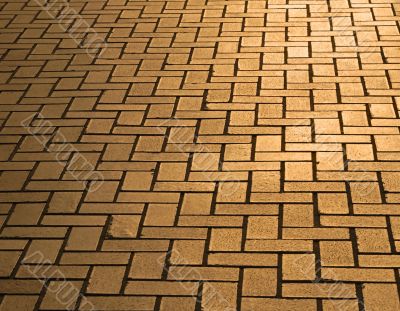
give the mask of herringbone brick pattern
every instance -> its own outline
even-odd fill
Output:
[[[400,3],[395,0],[164,0],[108,0],[88,1],[0,0],[0,69],[0,311],[49,310],[276,311],[399,310],[400,234]]]

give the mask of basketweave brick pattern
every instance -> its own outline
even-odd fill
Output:
[[[42,310],[283,311],[399,311],[400,234],[400,24],[400,3],[395,0],[263,0],[67,1],[0,1],[0,143],[0,310]]]

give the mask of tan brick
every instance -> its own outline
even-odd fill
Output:
[[[183,240],[178,240],[174,242],[170,260],[172,264],[192,264],[198,265],[203,262],[203,258],[205,243],[204,241],[198,240],[189,241]]]
[[[312,171],[313,173],[312,165],[311,163],[291,162],[286,162],[285,165],[285,180],[291,181],[292,180],[313,180],[313,176]]]
[[[229,308],[232,309],[236,309],[237,293],[237,283],[206,282],[203,288],[203,293],[202,297],[201,308],[206,311],[219,310],[225,310]]]
[[[97,309],[103,308],[107,310],[111,310],[115,311],[120,310],[153,310],[155,303],[155,297],[146,297],[124,296],[91,296],[86,298],[88,300],[82,300],[80,305],[79,310],[90,310],[94,308]]]
[[[198,283],[188,284],[192,286],[187,286],[183,287],[179,282],[157,281],[129,281],[124,292],[128,295],[134,294],[137,295],[152,295],[175,296],[179,295],[184,296],[192,296],[197,293]]]
[[[312,227],[314,224],[314,208],[312,205],[290,204],[285,204],[283,210],[283,226],[288,227]]]
[[[346,147],[346,154],[348,159],[351,160],[361,161],[366,160],[374,160],[372,145],[370,145],[364,144],[366,145],[358,144],[347,144]]]
[[[16,251],[11,252],[1,251],[0,253],[0,257],[2,264],[0,268],[0,273],[1,277],[10,277],[21,255],[21,252],[14,252]]]
[[[333,287],[331,284],[303,283],[287,283],[283,285],[283,297],[295,297],[299,298],[303,297],[314,298],[327,298],[331,299],[336,298],[356,298],[356,293],[354,284],[340,283]]]
[[[0,308],[1,311],[22,311],[27,310],[34,309],[36,303],[39,297],[38,295],[6,295],[3,299]]]
[[[383,284],[372,283],[368,284],[365,284],[363,290],[364,302],[366,309],[378,309],[385,310],[383,309],[391,310],[395,310],[400,308],[400,304],[399,300],[397,287],[396,284]]]
[[[257,171],[253,173],[252,192],[279,192],[280,188],[280,173],[278,172],[273,171],[269,172],[259,172]]]
[[[240,251],[242,243],[242,234],[243,234],[241,229],[224,229],[214,228],[211,230],[210,251]]]
[[[63,240],[34,240],[30,245],[28,250],[24,258],[24,263],[35,263],[40,264],[44,260],[49,263],[55,263],[62,246]],[[39,254],[41,256],[36,256]]]
[[[346,214],[349,212],[348,207],[348,202],[347,195],[344,193],[318,193],[318,208],[320,212],[320,213],[327,214]]]
[[[185,193],[182,208],[182,214],[208,214],[210,210],[211,206],[212,195],[207,193]]]
[[[146,216],[144,223],[144,225],[149,226],[170,226],[174,225],[175,220],[177,211],[177,207],[173,204],[149,204],[147,209]]]
[[[112,217],[111,224],[108,230],[108,234],[113,237],[128,237],[132,238],[136,237],[138,231],[140,219],[141,219],[141,216],[135,215],[116,215]]]
[[[16,205],[12,214],[8,221],[8,225],[33,225],[37,224],[39,219],[42,214],[45,207],[44,204],[36,203],[38,204],[28,204],[24,203],[26,204],[18,204]]]
[[[190,311],[194,310],[196,302],[196,299],[193,297],[163,297],[161,303],[160,310],[163,311],[170,311],[175,310],[176,306],[180,305],[179,306],[180,310],[185,311]]]
[[[272,298],[251,298],[244,297],[242,300],[242,311],[250,311],[255,310],[266,311],[271,308],[278,311],[295,310],[308,310],[313,311],[317,310],[317,304],[315,299],[294,299]]]
[[[321,262],[322,266],[354,266],[354,261],[353,254],[351,242],[341,241],[320,241]]]
[[[316,274],[315,255],[313,254],[283,254],[282,269],[283,270],[282,277],[283,280],[313,280],[316,278]]]
[[[123,186],[122,187],[123,190],[150,190],[151,184],[153,177],[153,176],[152,172],[128,172],[125,177]]]
[[[243,287],[242,291],[244,296],[275,296],[277,288],[277,273],[276,269],[270,269],[248,268],[244,269],[243,283]]]
[[[97,246],[99,242],[102,231],[102,227],[74,227],[71,231],[68,241],[65,248],[68,250],[96,250]]]
[[[380,203],[381,201],[381,196],[379,188],[379,184],[376,182],[351,182],[350,185],[351,193],[353,202],[356,203]]]
[[[122,267],[114,266],[116,267],[100,266],[95,266],[92,271],[87,289],[87,293],[106,294],[115,294],[119,293],[124,275],[125,271],[125,267],[121,266]]]
[[[281,138],[278,136],[259,136],[257,137],[257,141],[256,150],[259,151],[280,151],[281,149]]]
[[[165,253],[137,253],[134,255],[129,275],[129,277],[135,279],[161,279],[161,276],[164,269]]]
[[[248,221],[247,236],[246,234],[247,239],[276,239],[278,236],[278,220],[276,217],[264,216],[251,216]]]

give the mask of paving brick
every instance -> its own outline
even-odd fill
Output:
[[[200,240],[187,241],[183,240],[178,240],[174,242],[174,243],[170,260],[172,263],[179,264],[201,264],[203,260],[203,256],[204,252],[205,242]]]
[[[7,223],[9,225],[33,225],[38,224],[39,219],[42,214],[45,207],[44,204],[39,203],[33,204],[28,204],[24,203],[26,204],[17,204],[14,209],[12,214]]]
[[[5,311],[9,311],[13,310],[17,311],[30,310],[34,309],[34,308],[39,297],[36,295],[6,295],[3,299],[3,300],[0,306],[0,310]]]
[[[278,220],[276,217],[266,216],[250,216],[249,219],[247,233],[247,239],[276,239],[278,234],[277,230],[278,228]]]
[[[65,264],[80,265],[84,264],[103,265],[115,265],[119,264],[123,265],[128,263],[129,259],[129,254],[120,252],[121,253],[115,252],[81,252],[77,253],[73,252],[65,252],[61,259],[61,264]]]
[[[239,266],[259,266],[261,265],[271,267],[275,267],[277,264],[277,257],[273,254],[268,254],[246,253],[214,253],[209,255],[209,259],[208,263],[211,265],[216,265]]]
[[[66,284],[63,283],[63,281],[51,281],[44,297],[40,305],[40,309],[45,310],[56,310],[71,309],[75,305],[78,300],[79,296],[79,292],[82,286],[82,282],[76,281],[71,281]],[[65,295],[68,295],[68,300],[64,298],[60,299],[59,297],[65,297]]]
[[[126,287],[125,292],[126,294],[145,295],[152,294],[170,296],[175,296],[179,295],[186,296],[192,296],[196,294],[198,287],[198,283],[187,284],[187,286],[182,286],[179,282],[157,281],[129,281]]]
[[[243,234],[241,229],[227,229],[213,228],[211,232],[210,249],[212,251],[240,251],[242,243],[242,236]]]
[[[131,310],[153,310],[155,305],[155,297],[146,297],[124,296],[90,296],[86,300],[82,300],[78,310],[92,310],[93,308],[101,310],[108,310],[113,311],[122,310],[126,311]]]
[[[266,269],[248,268],[244,269],[243,283],[243,287],[242,291],[244,296],[275,296],[277,289],[277,273],[276,269]]]
[[[62,246],[64,240],[33,240],[30,245],[26,254],[24,258],[24,263],[35,263],[40,264],[42,263],[40,258],[44,257],[48,263],[55,263]],[[38,253],[42,255],[39,258],[35,255]]]
[[[314,227],[314,208],[312,205],[290,204],[285,204],[283,209],[283,226],[288,227]]]
[[[100,294],[118,294],[120,291],[125,271],[125,266],[115,266],[111,267],[107,266],[95,266],[92,272],[90,277],[88,286],[86,291],[89,293]]]
[[[238,281],[239,277],[239,268],[230,268],[222,267],[224,268],[216,267],[198,267],[194,268],[189,266],[170,266],[168,273],[168,279],[173,280],[197,280],[200,274],[201,278],[207,281]]]
[[[356,298],[355,286],[352,284],[341,283],[333,285],[328,283],[329,284],[303,283],[288,283],[283,285],[283,297],[295,297],[302,298],[300,297],[325,298]]]
[[[76,210],[80,201],[82,194],[81,192],[55,192],[49,204],[49,212],[60,213],[58,212],[69,213],[74,213]]]
[[[0,292],[3,294],[36,294],[38,295],[41,291],[43,284],[38,280],[19,280],[7,279],[3,279],[1,280],[0,281]]]
[[[130,237],[132,238],[136,237],[138,230],[141,217],[137,215],[115,215],[114,217],[113,215],[111,222],[108,232],[109,235],[116,238]]]
[[[288,310],[308,310],[313,311],[317,310],[317,304],[315,299],[293,299],[271,298],[250,298],[244,297],[246,298],[242,298],[242,310],[248,311],[255,310],[259,310],[266,311],[272,308],[279,311]]]
[[[359,301],[356,299],[343,299],[339,300],[329,299],[324,299],[322,303],[323,306],[323,310],[333,311],[334,310],[346,309],[350,311],[354,311],[359,309]]]
[[[313,280],[316,278],[316,274],[315,255],[313,254],[283,254],[282,269],[283,270],[282,277],[283,280]]]
[[[65,247],[66,250],[84,250],[88,251],[92,250],[96,250],[97,246],[99,242],[102,231],[102,227],[74,227],[71,231],[67,243]]]
[[[324,268],[321,270],[321,274],[324,279],[328,279],[338,281],[350,281],[354,282],[358,281],[365,282],[393,282],[395,278],[393,271],[382,269],[371,269],[349,268]]]
[[[165,253],[136,253],[133,258],[131,268],[129,273],[129,277],[135,279],[160,279],[164,269]]]
[[[363,294],[365,298],[365,307],[369,309],[382,309],[395,310],[400,308],[400,302],[398,297],[398,293],[396,284],[386,284],[372,283],[370,284],[366,284],[363,290]]]
[[[321,214],[346,214],[349,212],[348,207],[348,199],[346,194],[344,193],[318,193],[318,208]]]
[[[0,271],[0,275],[3,277],[10,277],[13,271],[16,266],[19,259],[21,255],[21,252],[8,252],[2,251],[1,253],[0,251],[0,256],[2,263]]]
[[[341,241],[320,241],[321,261],[322,266],[350,266],[354,265],[354,261],[351,242]]]

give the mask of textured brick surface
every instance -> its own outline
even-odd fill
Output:
[[[304,0],[263,0],[69,1],[0,1],[0,269],[0,310],[59,310],[268,311],[400,310],[399,296],[400,240],[400,24],[400,4],[395,0]]]

